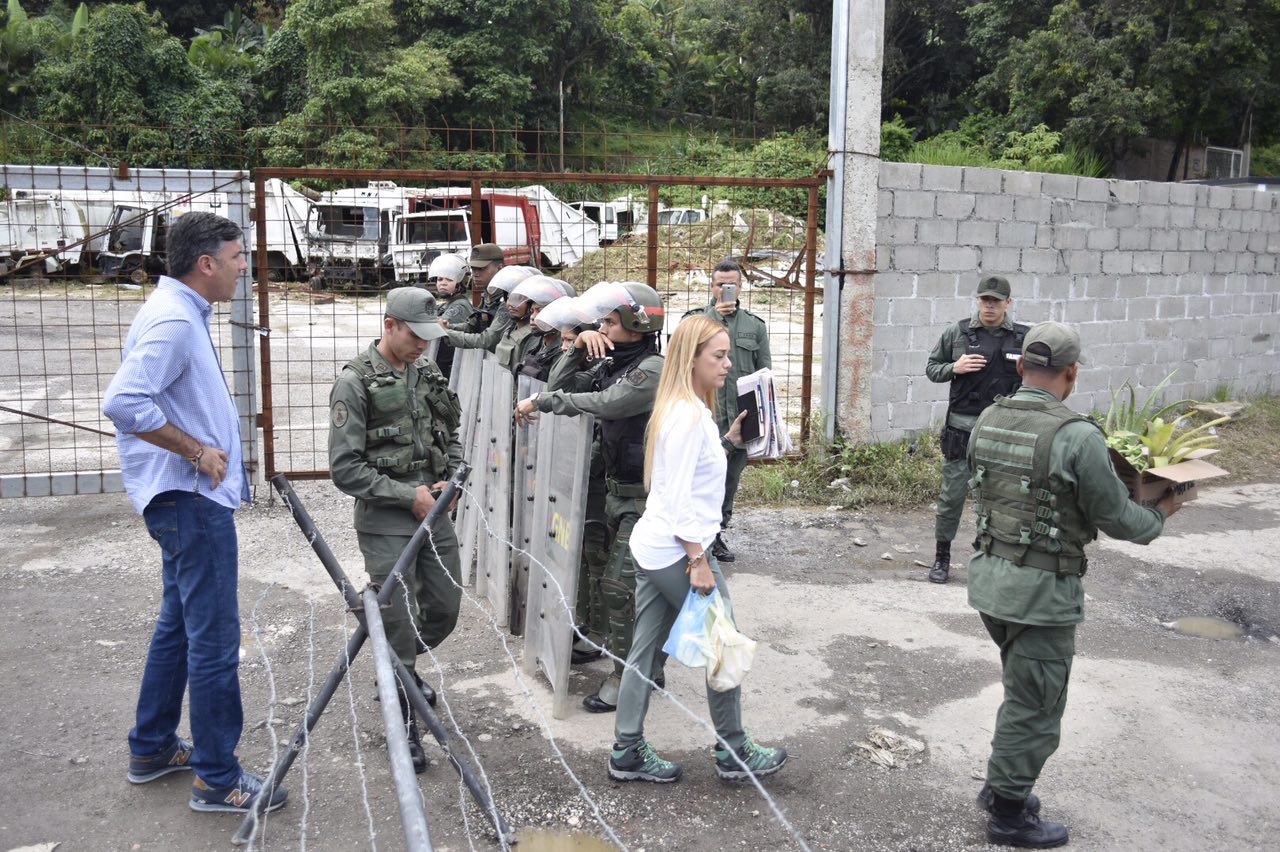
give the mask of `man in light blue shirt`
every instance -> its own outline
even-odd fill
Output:
[[[102,411],[115,424],[125,490],[162,551],[163,596],[143,675],[130,743],[129,781],[141,784],[180,770],[195,770],[190,805],[193,810],[246,812],[264,789],[262,778],[243,770],[234,752],[244,726],[239,683],[238,547],[233,511],[249,498],[237,416],[209,328],[213,302],[230,301],[247,266],[239,226],[212,213],[196,212],[179,217],[170,229],[167,247],[168,272],[130,326],[119,370],[108,387]],[[188,692],[192,743],[177,736],[184,692]],[[272,791],[268,809],[282,807],[288,795],[283,788]]]

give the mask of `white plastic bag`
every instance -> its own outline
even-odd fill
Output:
[[[757,643],[738,632],[725,608],[722,598],[716,593],[707,613],[709,649],[707,667],[707,683],[713,690],[724,692],[740,686],[752,664]]]
[[[720,601],[718,591],[713,589],[710,594],[704,595],[691,588],[663,647],[663,651],[683,664],[692,668],[707,666],[710,650],[707,615],[713,604]]]

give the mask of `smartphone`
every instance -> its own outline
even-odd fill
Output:
[[[738,298],[738,287],[734,284],[726,284],[722,286],[722,293],[719,301],[722,303],[731,304],[736,302]]]

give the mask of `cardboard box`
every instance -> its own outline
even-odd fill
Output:
[[[1223,476],[1230,473],[1205,460],[1215,453],[1217,449],[1200,449],[1190,454],[1186,460],[1174,465],[1149,469],[1140,473],[1132,467],[1123,455],[1111,448],[1110,455],[1117,475],[1129,490],[1130,499],[1144,507],[1152,507],[1161,499],[1166,491],[1172,487],[1176,503],[1184,503],[1197,498],[1197,483],[1202,480]]]

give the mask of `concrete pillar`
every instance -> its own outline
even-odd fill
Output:
[[[884,0],[835,0],[833,14],[829,141],[829,165],[833,173],[828,184],[826,223],[826,278],[824,292],[823,410],[827,415],[824,429],[829,438],[838,430],[846,439],[867,440],[870,436],[872,348],[880,131],[880,107],[883,69]]]

